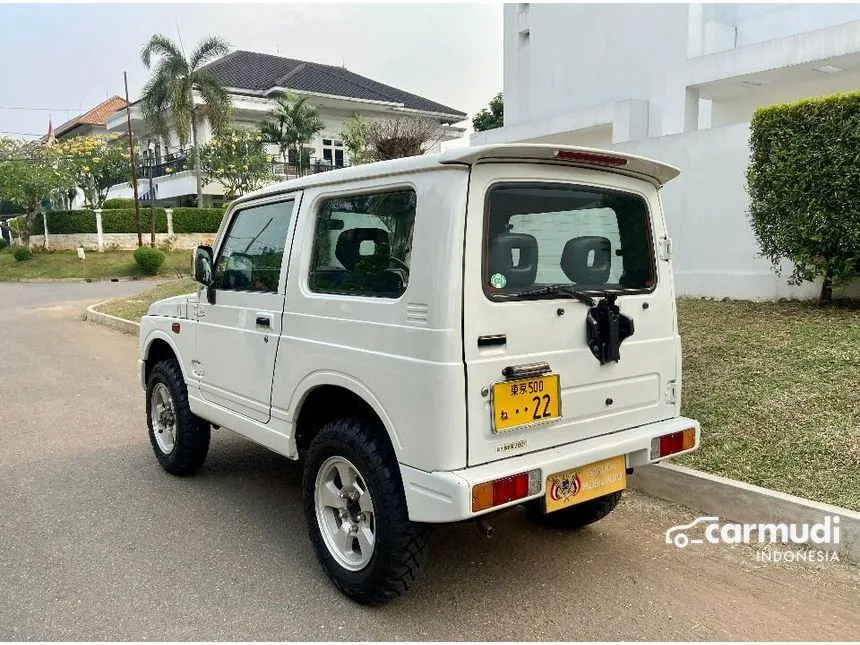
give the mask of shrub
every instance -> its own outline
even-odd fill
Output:
[[[0,251],[6,249],[9,245],[8,241],[4,238],[0,236]]]
[[[24,246],[16,246],[13,252],[14,259],[18,262],[22,262],[27,260],[31,258],[32,254],[28,248]]]
[[[117,209],[103,210],[102,215],[102,225],[104,233],[131,233],[135,232],[134,216],[134,207],[127,209]],[[166,215],[163,208],[155,208],[156,230],[157,233],[167,233],[167,228]],[[149,213],[149,208],[140,208],[141,225],[141,229],[144,234],[150,232]]]
[[[857,151],[860,146],[860,91],[758,109],[752,118],[750,140],[751,156],[747,177],[752,227],[763,255],[770,259],[777,274],[781,260],[788,259],[795,264],[788,283],[797,284],[823,276],[821,301],[830,301],[833,287],[847,283],[860,274],[860,169],[857,163]]]
[[[105,209],[134,209],[135,200],[132,198],[112,198],[104,201],[102,208]]]
[[[134,259],[145,275],[156,275],[165,259],[165,254],[162,252],[149,246],[143,246],[134,251]]]
[[[175,234],[186,233],[216,233],[226,212],[224,208],[202,208],[180,207],[173,209],[172,217],[173,221],[173,229]]]
[[[72,211],[48,211],[45,213],[47,220],[49,234],[65,234],[88,233],[96,233],[96,225],[95,214],[90,210],[74,210]],[[44,235],[44,226],[42,216],[37,216],[33,228],[32,234],[37,235]]]

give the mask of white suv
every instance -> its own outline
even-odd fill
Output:
[[[140,323],[140,368],[152,446],[163,468],[176,476],[195,473],[207,454],[211,426],[228,428],[291,459],[304,459],[304,502],[309,535],[326,574],[347,596],[366,604],[382,604],[407,590],[426,559],[427,525],[470,520],[520,504],[539,522],[573,530],[602,518],[616,506],[632,468],[696,449],[700,424],[680,415],[681,347],[677,328],[671,256],[658,190],[679,171],[659,162],[614,152],[546,145],[495,145],[359,166],[295,179],[249,194],[230,205],[213,248],[197,247],[194,261],[199,293],[155,302]]]

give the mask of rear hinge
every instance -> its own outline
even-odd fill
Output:
[[[660,260],[666,261],[670,261],[672,258],[673,251],[671,238],[666,237],[659,240],[659,254]]]
[[[667,383],[665,397],[666,403],[671,404],[675,404],[677,401],[677,381],[672,380]]]

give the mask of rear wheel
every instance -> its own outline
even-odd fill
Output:
[[[416,579],[426,560],[427,542],[426,528],[409,520],[398,464],[391,447],[371,421],[358,418],[331,422],[322,428],[309,447],[303,478],[305,513],[311,542],[327,576],[345,595],[362,604],[377,605],[386,603],[407,591]]]
[[[617,506],[621,498],[622,491],[616,492],[549,513],[544,513],[544,499],[533,500],[525,504],[530,516],[539,523],[553,528],[573,530],[578,529],[603,519]]]
[[[174,359],[167,359],[159,362],[154,366],[147,381],[146,400],[147,418],[150,440],[157,459],[164,469],[174,475],[189,475],[195,473],[206,458],[210,441],[210,427],[208,423],[193,414],[189,408],[187,390],[178,362]]]

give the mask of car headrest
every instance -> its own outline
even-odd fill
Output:
[[[608,238],[597,236],[583,236],[568,240],[564,247],[560,261],[560,265],[564,273],[572,282],[577,284],[598,285],[606,283],[609,277],[611,266],[611,243]],[[593,251],[590,263],[589,257]]]
[[[335,249],[335,256],[347,271],[354,272],[358,263],[365,258],[374,260],[374,264],[380,264],[384,270],[387,265],[390,255],[389,235],[387,231],[377,228],[354,228],[342,232],[338,237]],[[373,242],[373,252],[369,254],[361,254],[361,244],[368,241]]]
[[[499,273],[505,277],[506,287],[522,287],[534,284],[537,272],[538,246],[536,239],[533,235],[513,233],[502,233],[491,239],[489,250],[489,277]]]

